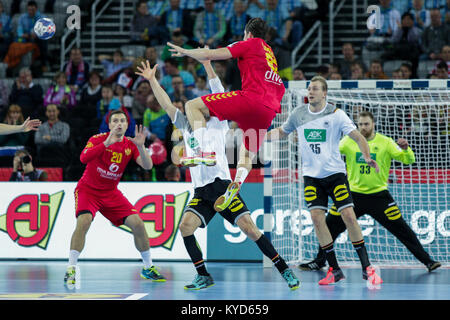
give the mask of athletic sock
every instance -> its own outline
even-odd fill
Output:
[[[202,253],[199,247],[195,237],[194,235],[190,235],[190,236],[183,237],[184,243],[187,251],[199,275],[209,276],[209,273],[207,271],[202,255]]]
[[[358,255],[364,272],[366,269],[370,264],[367,252],[365,245],[364,239],[354,242],[352,242],[353,246],[355,249]]]
[[[144,266],[146,269],[150,268],[153,264],[151,257],[150,250],[151,249],[144,251],[140,252]]]
[[[70,250],[69,255],[69,265],[75,265],[77,264],[80,253],[79,251],[75,250]]]
[[[238,167],[237,170],[236,175],[234,181],[237,182],[241,185],[245,180],[249,173],[248,169],[244,167]]]
[[[329,266],[333,268],[333,270],[339,270],[340,268],[337,261],[335,254],[334,247],[334,242],[332,242],[324,246],[321,246],[322,250],[324,250],[326,257],[327,263],[328,261]]]
[[[260,235],[262,236],[257,240],[255,242],[264,255],[271,259],[275,266],[278,270],[280,273],[289,268],[284,260],[277,252],[270,241],[264,235]]]

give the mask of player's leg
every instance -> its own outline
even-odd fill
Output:
[[[193,264],[196,269],[197,273],[192,283],[184,286],[185,289],[190,290],[197,290],[207,288],[214,285],[214,281],[212,277],[208,272],[204,261],[202,252],[193,232],[200,227],[205,227],[214,215],[215,213],[210,209],[205,200],[194,195],[193,199],[189,203],[184,212],[179,228],[182,235],[184,244]]]
[[[372,204],[372,210],[367,213],[397,238],[419,261],[425,265],[430,272],[435,269],[439,268],[441,265],[439,262],[432,260],[429,254],[425,250],[414,232],[402,217],[400,210],[388,190],[376,194],[370,199],[366,200]]]
[[[138,250],[141,256],[144,266],[141,272],[141,277],[147,279],[158,282],[163,282],[167,280],[162,276],[154,265],[151,256],[149,241],[149,238],[144,224],[142,220],[138,214],[131,214],[125,218],[124,223],[127,226],[132,230],[132,232],[136,249]]]
[[[270,241],[259,230],[251,218],[247,207],[240,197],[236,197],[234,201],[236,203],[231,206],[221,214],[230,223],[238,225],[241,230],[253,241],[254,241],[263,254],[269,258],[273,263],[282,276],[287,282],[290,289],[295,290],[299,288],[300,282],[292,270],[288,266],[282,257],[278,253]]]

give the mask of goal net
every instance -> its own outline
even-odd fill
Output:
[[[425,249],[434,260],[449,265],[450,217],[449,199],[450,191],[448,184],[450,177],[450,125],[450,80],[429,80],[378,81],[365,80],[361,81],[328,81],[328,101],[345,111],[350,118],[355,121],[359,111],[368,110],[374,114],[376,125],[375,130],[394,139],[406,138],[415,153],[416,161],[413,165],[404,165],[400,162],[392,161],[389,182],[389,189],[401,211],[403,217],[414,231]],[[303,184],[301,170],[301,156],[298,152],[296,131],[286,139],[272,142],[271,149],[272,230],[271,235],[272,241],[280,254],[290,263],[306,262],[315,258],[318,248],[318,242],[309,212],[303,197]],[[419,261],[407,250],[405,246],[367,214],[358,219],[362,229],[371,262],[381,265],[420,265]],[[291,81],[282,102],[282,112],[274,120],[274,127],[281,126],[295,107],[304,103],[309,81]],[[359,264],[359,260],[346,231],[337,238],[335,245],[338,260],[345,265]]]

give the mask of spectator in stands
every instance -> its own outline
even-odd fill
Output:
[[[199,97],[205,95],[210,94],[211,92],[207,86],[207,80],[206,76],[198,76],[195,83],[196,84],[194,89],[192,89],[192,93],[193,93],[195,97]]]
[[[22,109],[23,114],[25,118],[37,114],[39,107],[42,106],[43,98],[43,92],[42,87],[38,84],[34,84],[31,71],[29,68],[25,67],[19,71],[19,76],[13,85],[10,96],[10,104],[18,104]]]
[[[123,52],[118,48],[114,53],[112,57],[109,55],[105,55],[103,54],[98,56],[99,61],[100,61],[105,69],[104,78],[108,78],[112,77],[117,74],[124,69],[130,67],[133,63],[134,57],[126,57],[125,59]]]
[[[429,9],[436,8],[440,8],[444,6],[445,6],[445,4],[446,0],[425,0],[425,8]]]
[[[169,95],[173,93],[172,81],[172,77],[177,76],[181,76],[186,87],[192,89],[195,85],[195,80],[192,74],[186,71],[178,69],[178,65],[177,61],[173,58],[168,58],[165,62],[165,70],[167,74],[161,79],[161,84]]]
[[[280,40],[285,44],[290,44],[295,47],[301,40],[303,35],[303,26],[300,20],[295,20],[295,21],[291,18],[286,6],[282,6],[279,0],[266,0],[267,4],[262,12],[262,19],[266,22],[269,27],[273,27],[278,32],[277,35]]]
[[[143,123],[143,119],[144,113],[146,110],[147,99],[148,97],[152,92],[150,85],[148,81],[143,81],[138,84],[137,88],[134,93],[134,97],[132,105],[132,115],[135,120],[138,124],[142,124]]]
[[[193,47],[186,43],[185,42],[184,38],[180,30],[176,28],[171,34],[171,42],[176,45],[187,49],[192,49]],[[167,45],[166,45],[163,50],[161,54],[161,59],[164,61],[168,60],[167,59],[172,57],[172,52],[168,50],[171,48]],[[173,57],[177,62],[179,66],[180,65],[184,62],[184,57]]]
[[[44,98],[44,107],[50,104],[54,104],[59,106],[59,108],[63,108],[67,110],[70,110],[77,105],[76,97],[76,93],[67,83],[67,78],[64,72],[57,72],[54,78],[56,84],[49,87]]]
[[[332,72],[332,74],[331,72],[328,79],[331,80],[342,80],[342,75],[340,73],[336,72]]]
[[[227,24],[227,38],[228,42],[233,43],[231,42],[239,41],[243,39],[243,33],[246,23],[252,18],[247,14],[244,2],[241,0],[234,0],[234,13],[228,21]]]
[[[388,79],[388,77],[384,74],[382,62],[379,60],[373,60],[370,65],[369,71],[366,74],[366,78],[371,79]]]
[[[356,62],[351,65],[351,80],[360,80],[365,79],[363,66],[360,62]]]
[[[83,88],[81,92],[79,104],[77,106],[74,110],[73,113],[87,120],[91,118],[97,118],[97,112],[96,110],[97,104],[102,98],[102,94],[101,75],[95,70],[90,72],[88,81],[88,85]]]
[[[262,17],[262,13],[265,8],[266,4],[266,0],[247,0],[246,3],[245,9],[248,15],[250,15],[251,18]]]
[[[48,181],[48,175],[45,171],[40,169],[36,169],[33,164],[31,154],[27,150],[23,149],[17,151],[14,156],[13,163],[13,171],[10,177],[9,181]]]
[[[372,14],[369,18],[369,25],[372,27],[368,29],[371,37],[377,37],[390,38],[399,26],[401,21],[401,16],[399,12],[395,9],[391,7],[391,0],[379,0],[380,8],[380,17],[381,29],[377,29],[375,26],[377,25],[375,21],[376,15]]]
[[[445,80],[449,79],[449,68],[447,62],[446,62],[442,60],[437,64],[435,73],[438,79],[445,79]]]
[[[147,98],[146,105],[147,109],[145,110],[143,124],[144,127],[148,128],[150,136],[151,136],[150,140],[154,141],[155,137],[164,142],[167,138],[167,127],[171,125],[170,119],[165,110],[161,108],[154,95],[150,94]]]
[[[435,67],[431,71],[432,74],[436,74],[437,66],[441,61],[444,61],[446,62],[450,69],[450,44],[448,45],[444,45],[439,56],[440,60],[440,61],[436,62],[436,63]]]
[[[167,181],[172,182],[180,182],[181,180],[181,175],[179,167],[173,164],[171,164],[165,168],[165,177]]]
[[[303,80],[307,80],[302,69],[297,67],[293,71],[293,80],[297,80],[299,81]]]
[[[75,92],[84,87],[88,80],[90,72],[90,66],[88,62],[84,60],[81,49],[76,47],[71,49],[69,61],[65,64],[62,70],[66,75],[67,82],[72,88]]]
[[[413,0],[412,3],[412,7],[409,11],[411,14],[413,18],[414,24],[414,26],[422,30],[429,26],[431,24],[430,11],[425,8],[424,5],[424,0]]]
[[[405,79],[402,71],[400,68],[397,69],[392,72],[392,79]]]
[[[118,99],[120,102],[121,106],[127,108],[127,110],[131,111],[133,102],[133,96],[130,95],[130,92],[128,88],[119,82],[113,85],[114,92],[114,97]]]
[[[5,114],[6,110],[8,106],[9,100],[9,93],[10,89],[5,80],[4,79],[0,79],[0,117],[3,117]]]
[[[421,43],[421,48],[423,53],[420,57],[420,60],[439,60],[439,54],[443,46],[450,43],[450,28],[446,25],[442,23],[441,16],[439,9],[430,9],[431,25],[425,29],[422,34]]]
[[[189,72],[193,76],[195,81],[196,81],[199,76],[206,76],[206,71],[202,64],[197,60],[187,56],[185,56],[184,59],[183,63],[181,65],[182,70]],[[207,47],[208,46],[204,47],[207,48]]]
[[[168,0],[149,0],[147,1],[148,13],[153,16],[159,21],[163,12],[169,7],[169,3]]]
[[[172,102],[176,100],[181,101],[184,103],[195,98],[195,96],[191,89],[186,88],[183,82],[183,81],[182,77],[178,75],[179,76],[173,76],[172,79],[172,86],[174,90],[173,91],[169,96]]]
[[[48,120],[42,124],[36,132],[34,137],[37,150],[37,161],[53,166],[61,166],[67,163],[67,155],[66,150],[64,146],[69,139],[70,135],[70,128],[68,124],[60,120],[59,117],[60,112],[58,106],[54,104],[50,104],[46,106],[46,116]]]
[[[417,69],[420,52],[421,31],[418,27],[414,26],[414,18],[411,13],[407,12],[402,15],[401,27],[396,29],[393,35],[390,40],[392,43],[392,49],[387,50],[382,56],[382,60],[406,60],[410,61],[413,67],[413,73],[415,73]]]
[[[224,37],[226,32],[226,21],[223,15],[219,11],[215,9],[215,4],[213,0],[204,0],[205,10],[198,13],[195,22],[193,35],[195,40],[202,46],[207,45],[212,48],[216,47],[224,41]]]
[[[155,47],[147,47],[144,52],[144,60],[148,60],[150,64],[152,67],[156,64],[158,64],[158,70],[157,79],[165,75],[163,67],[164,67],[164,60],[161,53],[161,59],[158,55],[158,53]]]
[[[21,43],[35,43],[39,48],[39,58],[44,69],[43,71],[48,70],[48,48],[47,41],[39,39],[33,31],[34,23],[42,17],[42,16],[38,9],[36,1],[32,0],[27,2],[27,13],[24,13],[20,16],[16,32],[17,37],[16,42]]]
[[[317,68],[316,73],[317,74],[315,75],[325,77],[323,78],[327,79],[330,73],[329,66],[327,65],[321,65]]]
[[[139,0],[136,6],[136,12],[131,21],[130,28],[130,39],[131,43],[141,44],[150,46],[163,44],[168,41],[167,31],[162,28],[158,23],[159,19],[149,13],[149,10],[147,6],[147,1],[143,0]]]
[[[180,7],[185,10],[199,11],[203,9],[204,7],[204,0],[181,0],[180,3]]]
[[[103,117],[107,114],[110,109],[114,110],[120,108],[120,101],[116,98],[114,98],[114,93],[111,85],[107,84],[103,85],[101,90],[102,98],[97,104],[97,119],[103,119]]]
[[[407,63],[402,63],[399,69],[402,71],[403,79],[412,79],[413,77],[413,68],[411,64]]]
[[[446,23],[448,26],[450,23],[450,0],[447,0],[445,5],[442,10],[442,15],[441,13],[443,23]]]
[[[4,12],[4,6],[2,2],[0,0],[0,61],[3,61],[3,59],[8,51],[9,45],[10,45],[12,41],[11,18],[9,15]]]
[[[272,27],[268,27],[264,38],[265,42],[272,48],[274,55],[277,59],[278,73],[283,81],[292,80],[291,54],[291,44],[283,42],[278,38],[278,33],[276,29]],[[237,64],[232,63],[231,61],[235,61],[235,59],[228,61],[228,65],[235,66],[237,67]],[[235,77],[239,77],[239,70],[235,76]],[[235,81],[237,82],[237,78]],[[240,85],[240,79],[239,82]]]
[[[343,59],[336,62],[339,68],[339,72],[342,76],[343,79],[346,80],[351,78],[351,66],[354,62],[358,62],[362,63],[355,55],[355,51],[353,46],[351,42],[347,42],[342,45],[342,49]]]
[[[166,34],[171,34],[176,31],[178,31],[188,38],[192,38],[192,26],[190,22],[190,16],[189,11],[183,10],[180,6],[180,0],[170,0],[169,2],[170,6],[165,10],[161,16],[160,25],[167,30]]]
[[[24,132],[13,133],[15,134],[4,135],[0,135],[0,147],[13,147],[12,149],[6,150],[2,148],[0,155],[4,156],[7,155],[12,155],[18,148],[22,149],[25,146],[29,136],[29,134]],[[3,123],[11,125],[23,125],[24,119],[22,112],[21,107],[15,104],[11,104],[8,109],[5,117]],[[13,150],[11,154],[11,150]]]
[[[215,7],[224,17],[227,22],[231,19],[234,14],[234,10],[233,12],[234,6],[234,0],[216,0],[215,3]]]

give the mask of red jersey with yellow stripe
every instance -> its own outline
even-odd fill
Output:
[[[231,44],[227,47],[233,57],[238,59],[238,66],[241,75],[242,89],[242,94],[253,101],[257,101],[267,107],[278,113],[281,111],[281,101],[285,92],[285,87],[278,73],[278,68],[276,59],[270,46],[262,38],[251,38],[245,41],[241,41]]]
[[[87,143],[80,156],[80,161],[87,166],[82,176],[77,185],[84,185],[97,190],[110,190],[116,188],[130,159],[136,160],[140,154],[136,146],[131,140],[126,137],[121,141],[106,147],[103,142],[108,138],[109,132],[92,136]]]

